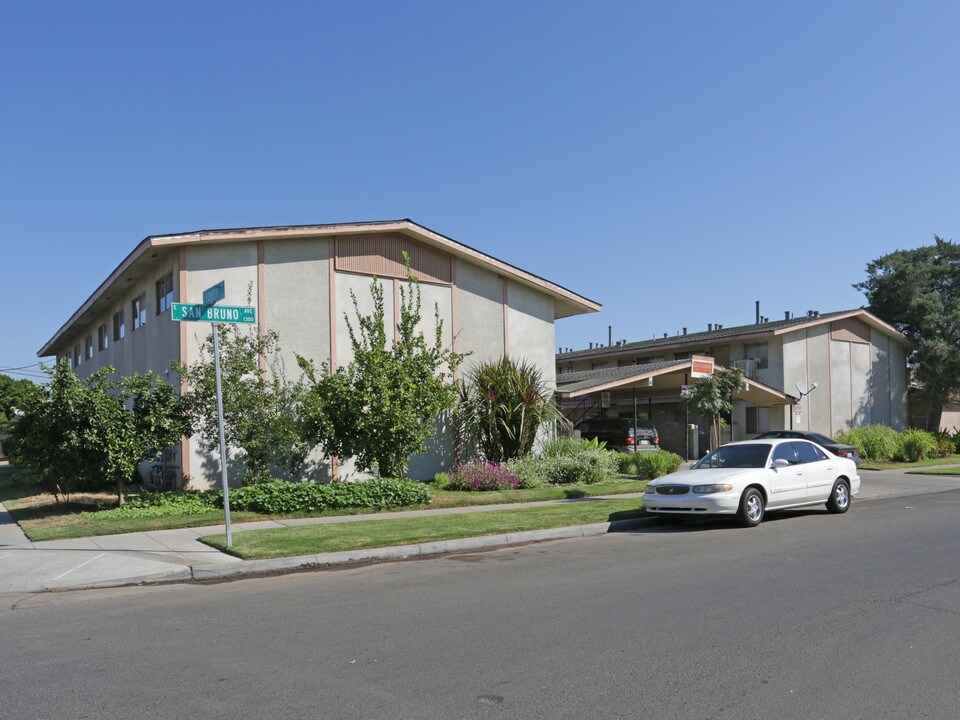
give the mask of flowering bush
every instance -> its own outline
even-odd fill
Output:
[[[481,463],[467,463],[454,467],[449,474],[450,479],[447,487],[452,490],[475,491],[487,491],[519,488],[521,483],[519,478],[507,468],[494,463],[485,462]]]

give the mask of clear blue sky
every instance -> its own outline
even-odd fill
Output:
[[[960,240],[960,87],[956,36],[960,15],[957,2],[580,2],[41,2],[9,0],[0,4],[0,198],[1,368],[29,365],[42,345],[143,236],[204,228],[409,218],[604,303],[604,312],[557,322],[557,345],[579,347],[608,337],[642,339],[667,332],[752,322],[757,298],[765,315],[859,307],[865,300],[850,284],[862,279],[867,261],[892,250],[927,244],[934,233]]]

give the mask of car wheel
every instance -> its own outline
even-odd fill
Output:
[[[841,478],[836,481],[834,485],[829,499],[826,504],[828,511],[832,513],[839,514],[845,513],[850,507],[851,499],[849,485],[846,480]]]
[[[752,527],[759,525],[764,518],[765,510],[765,505],[763,496],[761,492],[755,488],[748,488],[742,495],[737,515],[739,521],[743,526]]]

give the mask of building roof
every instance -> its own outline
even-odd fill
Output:
[[[108,293],[112,288],[130,280],[143,272],[143,267],[162,250],[205,243],[209,244],[305,237],[323,237],[393,232],[408,236],[426,245],[440,249],[452,255],[489,267],[505,277],[539,290],[555,300],[555,319],[602,310],[601,305],[562,286],[436,232],[409,219],[383,221],[201,230],[165,235],[152,235],[144,238],[44,345],[38,352],[39,357],[48,356],[77,323],[90,320],[106,308],[102,298],[109,300]]]
[[[904,336],[897,329],[881,320],[864,308],[853,309],[773,321],[717,329],[700,332],[605,346],[591,349],[584,349],[558,354],[557,361],[572,360],[580,358],[592,357],[683,346],[705,346],[720,340],[779,335],[797,330],[851,317],[857,317],[883,333],[905,340]]]
[[[681,382],[686,381],[693,366],[693,359],[686,359],[577,372],[560,373],[556,377],[557,392],[561,398],[573,398],[606,390],[640,387],[640,383],[647,381],[653,383],[653,378],[667,376],[676,376],[662,378],[668,381],[666,387],[679,392]],[[777,405],[792,404],[796,399],[784,392],[751,378],[744,378],[743,384],[737,392],[736,397],[758,405]]]

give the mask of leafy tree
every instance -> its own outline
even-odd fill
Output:
[[[106,366],[85,379],[79,378],[64,359],[48,371],[51,382],[32,391],[22,409],[23,413],[13,426],[14,460],[19,464],[33,468],[43,486],[60,500],[75,491],[115,487],[119,505],[123,504],[123,486],[134,474],[141,462],[157,458],[163,450],[177,442],[187,429],[177,391],[153,373],[131,375],[112,382],[113,366]]]
[[[32,381],[25,379],[14,379],[6,375],[0,374],[0,433],[8,430],[8,424],[13,418],[13,411],[23,406],[36,386]]]
[[[960,386],[960,245],[934,235],[934,244],[910,250],[897,250],[867,264],[867,280],[853,285],[866,295],[870,311],[902,332],[911,343],[912,348],[909,357],[913,378],[933,407],[935,427],[939,427],[942,408],[949,394]]]
[[[732,412],[732,395],[742,386],[743,374],[739,368],[722,368],[716,370],[712,375],[695,379],[691,388],[690,395],[685,401],[695,414],[706,418],[710,424],[709,449],[713,450],[720,445],[720,430],[722,422],[722,415]]]
[[[408,273],[409,288],[400,285],[399,323],[396,327],[396,338],[388,348],[382,287],[375,279],[370,285],[374,311],[369,315],[361,315],[356,296],[351,293],[358,326],[345,314],[353,356],[349,364],[331,371],[329,363],[323,363],[319,372],[310,361],[298,355],[298,360],[307,377],[308,389],[303,403],[306,435],[330,456],[353,457],[360,470],[377,470],[381,477],[400,477],[405,473],[409,457],[426,451],[428,440],[435,435],[434,421],[452,406],[457,395],[453,375],[464,356],[443,346],[443,322],[435,308],[433,343],[429,344],[418,327],[421,321],[421,294],[418,280]]]
[[[251,484],[271,479],[271,468],[279,468],[293,476],[299,474],[310,447],[301,439],[297,410],[304,390],[301,382],[288,382],[280,355],[279,336],[274,330],[263,334],[223,323],[219,329],[219,337],[225,440],[228,447],[238,450],[245,465],[242,483]],[[185,408],[203,449],[212,453],[219,450],[219,434],[212,333],[206,339],[201,349],[201,359],[188,366],[176,362],[173,367],[186,382],[188,390],[184,395]],[[265,368],[259,361],[266,358]]]
[[[539,369],[524,360],[515,360],[506,356],[496,361],[481,363],[471,369],[460,386],[457,416],[458,431],[463,445],[475,447],[487,461],[499,463],[526,455],[532,450],[539,431],[545,426],[566,422],[555,402],[553,389],[548,385]]]

